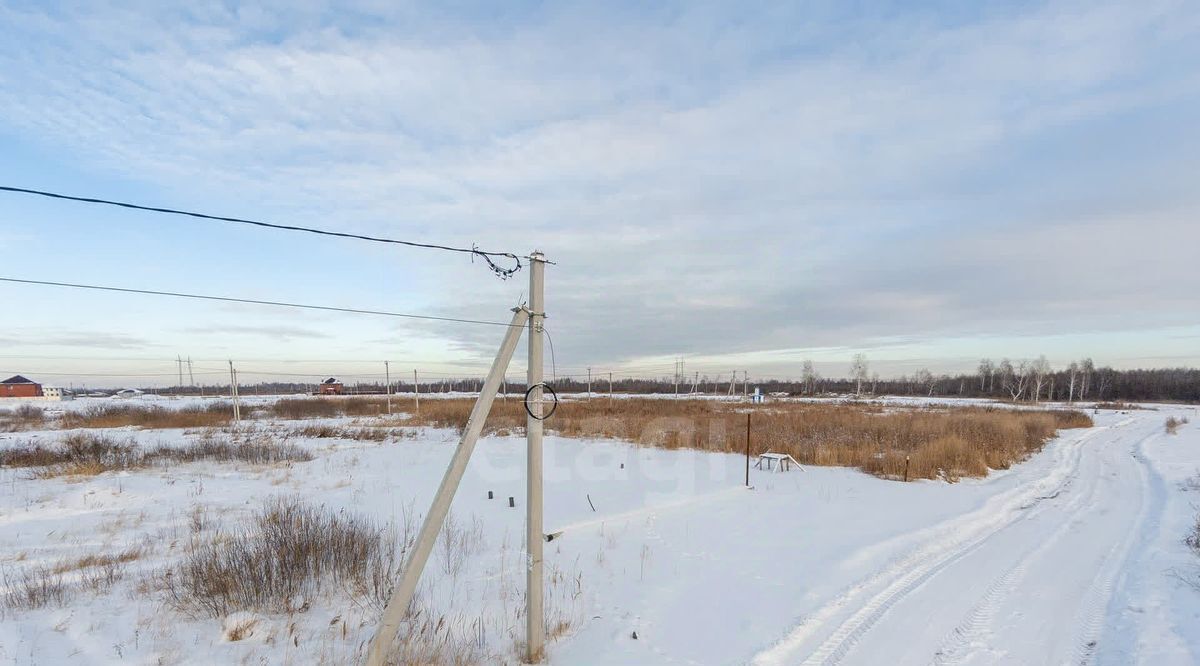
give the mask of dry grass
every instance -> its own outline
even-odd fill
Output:
[[[1169,416],[1165,422],[1164,427],[1167,434],[1177,434],[1178,429],[1190,422],[1186,417],[1181,417]]]
[[[93,553],[74,558],[65,559],[51,565],[41,564],[29,567],[24,567],[17,571],[4,571],[3,582],[8,591],[0,601],[0,605],[6,610],[28,610],[68,604],[78,593],[87,591],[97,594],[107,591],[124,576],[124,571],[127,564],[140,558],[143,553],[141,548],[131,547],[116,553]]]
[[[264,436],[257,436],[235,441],[207,437],[193,443],[178,447],[161,446],[148,450],[145,455],[149,461],[197,462],[202,461],[229,462],[246,462],[252,464],[271,464],[287,462],[306,462],[312,460],[312,455],[303,448],[284,442],[276,442]]]
[[[293,431],[297,436],[308,438],[326,438],[381,442],[397,435],[393,429],[369,427],[345,427],[327,424],[308,425]]]
[[[334,399],[312,398],[283,398],[278,400],[271,405],[270,412],[274,417],[286,419],[321,418],[332,418],[341,415],[338,406],[338,400]]]
[[[1200,516],[1197,516],[1195,523],[1192,528],[1192,530],[1185,538],[1185,544],[1191,548],[1196,555],[1200,557]]]
[[[75,558],[61,560],[50,569],[55,573],[64,573],[93,568],[105,568],[123,565],[141,558],[143,554],[141,547],[133,546],[116,553],[91,553]]]
[[[232,405],[224,400],[201,405],[186,405],[177,409],[156,405],[120,402],[110,402],[63,414],[57,427],[64,429],[139,427],[147,429],[190,428],[212,428],[228,426],[233,422]],[[386,399],[377,397],[315,398],[282,398],[263,410],[253,410],[275,418],[294,420],[298,419],[367,416],[379,416],[386,413]],[[0,431],[23,430],[41,426],[45,419],[40,408],[24,406],[16,410],[0,411]],[[402,412],[405,399],[393,398],[393,412]],[[251,410],[243,404],[242,412],[244,420]]]
[[[284,398],[277,401],[270,407],[270,414],[277,418],[289,419],[328,418],[351,416],[378,416],[386,414],[387,406],[386,398],[376,397],[353,397],[349,398],[333,397],[315,397],[313,398]],[[412,402],[393,397],[393,412],[405,411],[400,405]]]
[[[1142,410],[1147,408],[1135,404],[1120,402],[1101,402],[1095,404],[1094,408],[1102,410],[1125,411],[1138,410]]]
[[[229,424],[233,418],[231,405],[223,401],[204,405],[190,405],[175,409],[152,405],[112,403],[92,406],[79,412],[69,412],[63,415],[60,425],[63,429],[86,428],[111,428],[135,426],[150,429],[219,427]]]
[[[311,460],[312,456],[302,448],[288,443],[276,443],[264,437],[250,438],[237,442],[206,437],[197,442],[178,447],[160,446],[147,449],[139,448],[133,440],[119,441],[101,433],[75,432],[67,435],[60,444],[27,443],[0,451],[0,467],[36,468],[33,478],[51,478],[61,476],[93,476],[104,472],[143,468],[162,462],[234,461],[255,464],[271,464],[283,462],[302,462]]]
[[[1038,451],[1060,429],[1092,426],[1091,418],[1079,411],[1038,411],[972,407],[895,409],[886,411],[878,406],[801,403],[781,403],[752,410],[751,452],[770,451],[790,454],[803,464],[849,466],[886,478],[903,478],[907,457],[910,478],[947,479],[982,476],[990,469],[1004,469]],[[661,448],[684,448],[743,453],[746,443],[745,405],[705,400],[601,399],[563,402],[547,427],[567,437],[610,437]],[[462,427],[470,408],[471,400],[428,400],[411,420],[421,424],[444,427]],[[515,431],[524,426],[524,413],[521,401],[496,402],[487,423],[490,432]]]
[[[390,581],[397,571],[408,542],[398,544],[386,531],[362,517],[302,503],[295,499],[274,499],[265,503],[237,532],[219,536],[211,542],[193,544],[181,563],[167,575],[167,589],[172,605],[181,610],[220,618],[234,611],[250,609],[268,612],[289,612],[294,599],[309,598],[326,586],[342,586],[358,594],[369,593],[383,601],[390,592]]]
[[[509,663],[495,655],[490,655],[480,642],[471,632],[479,630],[483,622],[478,619],[472,623],[462,616],[449,617],[429,612],[417,606],[408,616],[395,642],[391,645],[386,662],[389,666],[407,666],[418,664],[425,666],[470,666],[483,663]]]
[[[24,404],[12,409],[0,409],[0,432],[11,432],[34,429],[42,427],[46,421],[45,412],[40,406]]]

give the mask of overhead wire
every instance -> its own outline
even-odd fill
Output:
[[[81,289],[160,296],[213,301],[295,308],[414,319],[509,327],[515,326],[506,322],[403,313],[375,310],[339,307],[231,297],[204,295],[165,291],[83,284],[5,277],[0,277],[0,281],[4,282]]]
[[[510,252],[483,251],[476,246],[468,248],[404,240],[268,222],[236,217],[214,215],[178,209],[145,205],[113,200],[64,194],[42,190],[0,185],[0,191],[32,195],[55,199],[119,207],[128,209],[191,217],[201,219],[249,225],[266,228],[381,243],[402,245],[416,248],[431,249],[467,254],[484,259],[492,270],[503,279],[509,278],[522,268],[520,257]],[[491,257],[499,257],[513,261],[514,265],[510,267],[499,266]]]

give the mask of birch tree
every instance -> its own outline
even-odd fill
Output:
[[[807,359],[803,362],[802,369],[802,382],[804,386],[804,391],[811,395],[815,393],[816,384],[819,378],[812,361]]]
[[[868,362],[865,354],[859,353],[853,357],[851,368],[851,374],[856,383],[856,395],[861,396],[863,383],[867,381],[869,370]]]
[[[1001,364],[1001,376],[1002,388],[1006,390],[1014,401],[1020,400],[1027,388],[1029,380],[1029,370],[1028,365],[1025,361],[1021,361],[1015,368],[1008,359],[1004,359]]]
[[[1044,355],[1040,355],[1029,367],[1033,391],[1033,398],[1034,402],[1040,401],[1042,390],[1046,384],[1049,376],[1052,372],[1052,368]]]
[[[990,359],[984,358],[979,362],[978,369],[980,384],[980,393],[985,392],[987,379],[995,372],[995,366]]]

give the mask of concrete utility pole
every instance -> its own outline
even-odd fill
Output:
[[[388,361],[384,361],[385,369],[385,382],[386,404],[386,409],[389,416],[392,412],[391,394],[390,373],[390,366]]]
[[[529,314],[525,308],[517,308],[489,373],[483,390],[473,407],[456,450],[438,488],[431,507],[402,569],[402,575],[383,613],[379,626],[369,646],[366,662],[367,666],[381,666],[385,664],[389,649],[409,608],[422,571],[433,549],[473,450],[482,430],[508,364],[514,352]],[[540,262],[534,262],[534,266],[540,267]],[[540,547],[540,536],[536,541]]]
[[[232,360],[229,360],[231,383],[231,396],[233,403],[234,416],[236,424],[240,424],[240,410],[237,374]]]
[[[417,414],[419,415],[420,407],[420,399],[418,377],[416,368],[413,370],[414,386],[415,408]]]
[[[181,357],[177,355],[178,384],[179,390],[181,390],[183,385],[182,377],[183,371],[183,362]]]
[[[526,539],[528,560],[526,599],[527,603],[527,662],[539,663],[544,655],[543,586],[543,420],[543,342],[545,311],[544,296],[544,254],[535,250],[530,257],[530,300],[527,376],[529,411],[527,415],[527,531]]]
[[[192,360],[189,355],[189,357],[187,360],[188,373],[189,377],[189,383],[193,388],[195,385],[193,370],[193,365]]]

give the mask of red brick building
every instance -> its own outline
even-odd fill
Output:
[[[16,375],[7,379],[0,383],[0,398],[7,397],[41,397],[43,393],[41,385],[20,375]]]
[[[341,395],[344,391],[344,384],[335,378],[331,377],[322,382],[319,386],[319,394],[324,395]]]

